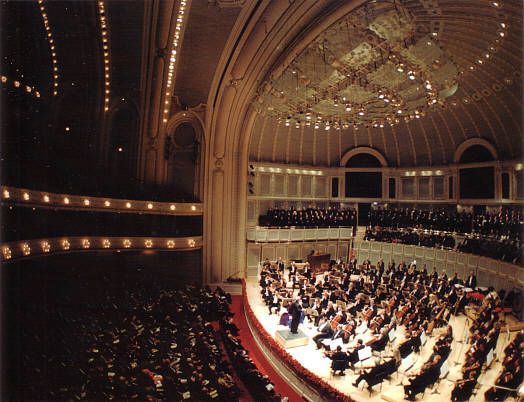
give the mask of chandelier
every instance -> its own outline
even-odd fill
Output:
[[[407,121],[424,116],[427,108],[442,103],[458,89],[458,68],[438,43],[438,32],[422,32],[416,21],[406,8],[394,1],[368,2],[344,17],[321,34],[300,53],[277,77],[273,77],[261,88],[253,106],[258,113],[274,117],[287,126],[312,126],[317,129],[331,129],[392,126],[403,120]]]

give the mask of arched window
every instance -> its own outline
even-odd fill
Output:
[[[346,167],[351,168],[372,168],[376,167],[380,168],[382,165],[380,161],[373,155],[366,153],[360,153],[351,157],[346,163]]]
[[[460,158],[459,163],[470,163],[491,161],[495,160],[489,149],[482,145],[477,144],[469,147],[463,152]]]

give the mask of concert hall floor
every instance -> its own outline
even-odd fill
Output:
[[[315,327],[307,320],[299,326],[310,338],[309,345],[287,349],[290,354],[306,368],[340,391],[359,401],[367,400],[378,401],[383,399],[393,401],[403,401],[404,393],[403,387],[398,383],[408,384],[405,375],[398,373],[394,373],[389,380],[384,381],[380,390],[380,384],[375,385],[371,396],[367,388],[367,384],[363,380],[356,389],[352,384],[358,376],[358,370],[347,369],[345,376],[332,376],[330,372],[330,360],[323,355],[323,351],[317,350],[312,338],[317,332]],[[450,400],[451,394],[455,381],[462,378],[461,369],[468,345],[456,341],[464,339],[465,333],[466,316],[462,314],[457,317],[452,316],[449,322],[453,329],[454,339],[451,352],[448,359],[449,367],[449,372],[446,379],[442,380],[436,389],[439,393],[432,393],[435,388],[426,390],[424,394],[418,394],[416,400],[436,401]],[[257,278],[249,278],[246,282],[246,288],[248,301],[257,318],[269,334],[274,337],[277,329],[283,329],[283,326],[278,325],[280,314],[269,315],[267,306],[263,303]],[[494,359],[489,370],[483,372],[479,378],[480,387],[470,400],[484,400],[483,394],[496,379],[500,372],[503,349],[509,343],[506,332],[501,332],[496,350],[499,358]],[[422,365],[430,356],[437,336],[443,332],[444,328],[434,329],[434,336],[428,338],[426,344],[415,358],[415,363],[408,373],[416,373]],[[401,325],[397,330],[397,336],[393,343],[386,348],[385,355],[390,354],[405,338],[405,328]],[[368,332],[358,336],[365,342],[371,338]],[[514,318],[507,316],[507,321],[513,325],[518,323]],[[510,333],[510,342],[517,333]],[[348,345],[356,343],[353,338]]]

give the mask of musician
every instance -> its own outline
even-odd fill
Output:
[[[517,368],[515,373],[506,369],[500,377],[496,379],[495,385],[497,386],[514,389],[519,385],[522,380],[522,372],[521,368]],[[507,394],[508,394],[508,390],[500,388],[492,387],[485,392],[484,397],[486,401],[504,400]]]
[[[377,269],[380,273],[379,275],[382,276],[384,269],[385,265],[383,260],[381,257],[380,260],[378,262],[376,267]]]
[[[331,350],[331,345],[330,347],[331,342],[342,338],[344,332],[343,329],[343,325],[339,324],[338,324],[333,332],[333,335],[329,338],[325,338],[322,342],[323,345],[326,350]],[[333,327],[332,323],[330,323],[332,327]]]
[[[411,379],[409,384],[404,386],[405,395],[404,398],[410,400],[414,400],[417,394],[424,391],[426,387],[431,386],[437,381],[440,374],[440,367],[442,363],[442,359],[440,355],[435,355],[432,360],[423,365],[419,373],[411,375],[415,377]]]
[[[356,364],[359,360],[359,358],[358,351],[364,348],[365,346],[362,339],[357,339],[357,343],[355,347],[352,348],[350,352],[348,348],[348,362],[352,365]]]
[[[371,392],[371,388],[378,383],[382,382],[386,377],[390,375],[396,371],[399,365],[400,361],[397,354],[390,356],[386,356],[383,363],[380,363],[380,358],[375,358],[375,366],[366,368],[355,381],[352,385],[358,387],[359,383],[363,380],[368,384],[367,389]]]
[[[458,274],[455,272],[453,276],[448,282],[448,284],[450,287],[454,287],[454,285],[459,283]]]
[[[434,268],[433,266],[433,271],[431,275],[431,278],[434,279],[438,279],[438,273],[435,266]]]
[[[264,287],[262,291],[262,297],[266,305],[269,305],[273,297],[273,293],[270,289],[270,287]]]
[[[331,319],[333,315],[335,315],[336,312],[334,307],[333,302],[329,301],[328,300],[328,304],[325,310],[322,311],[322,315],[329,320],[330,319]]]
[[[331,369],[332,367],[333,371],[335,367],[334,368],[335,361],[341,361],[345,362],[344,367],[344,369],[340,369],[339,372],[340,375],[343,376],[345,375],[345,369],[348,363],[348,357],[347,353],[343,352],[341,347],[342,346],[338,345],[335,352],[332,353],[326,352],[326,356],[330,358],[332,361]],[[334,371],[334,373],[336,376],[336,371]]]
[[[465,287],[475,290],[477,283],[477,279],[473,271],[470,271],[470,273],[465,283]]]
[[[288,277],[290,282],[292,277],[293,276],[297,273],[298,267],[297,267],[295,262],[293,260],[289,268],[289,273]]]
[[[305,264],[302,275],[309,279],[311,279],[311,270],[309,262]]]
[[[459,380],[456,384],[452,392],[451,397],[451,401],[466,401],[470,398],[475,387],[477,382],[475,372],[470,372],[467,379]]]
[[[278,271],[283,273],[285,268],[285,265],[282,259],[282,257],[279,257],[277,263],[277,265]]]
[[[334,333],[333,329],[331,328],[331,324],[329,320],[322,318],[322,321],[318,328],[319,333],[312,338],[316,345],[316,348],[319,349],[321,348],[321,341],[324,339],[332,337]]]
[[[272,312],[272,308],[276,308],[275,314],[276,313],[278,314],[279,310],[280,312],[281,301],[280,296],[279,298],[278,292],[274,292],[271,301],[269,305],[269,313],[271,316]]]

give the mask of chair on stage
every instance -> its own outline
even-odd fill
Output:
[[[341,371],[341,375],[345,375],[345,371],[347,367],[347,360],[333,360],[331,364],[331,376],[333,377],[337,371]]]

